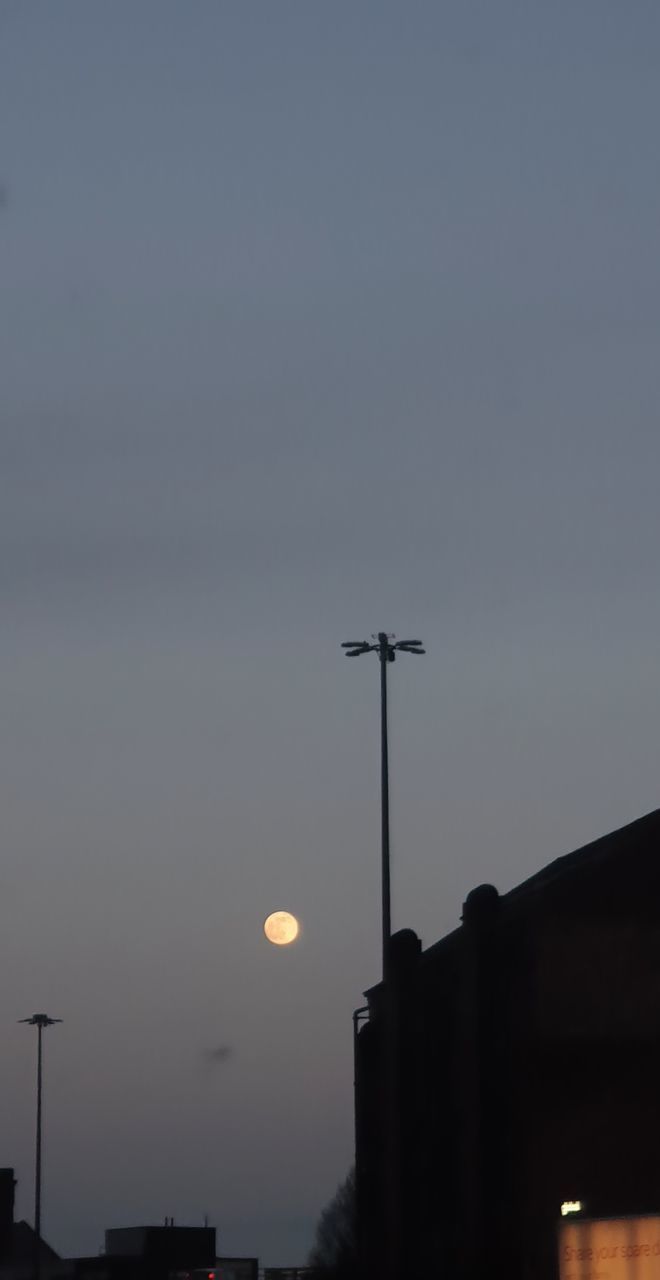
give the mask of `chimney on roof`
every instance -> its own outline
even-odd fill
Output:
[[[15,1181],[13,1168],[0,1168],[0,1262],[5,1261],[11,1254],[14,1214]]]

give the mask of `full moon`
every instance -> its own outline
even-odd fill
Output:
[[[299,933],[299,922],[291,913],[284,911],[277,911],[269,915],[264,923],[264,932],[266,937],[272,944],[280,946],[287,945],[295,941]]]

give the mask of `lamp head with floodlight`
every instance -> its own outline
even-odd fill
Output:
[[[426,653],[421,640],[413,640],[397,641],[392,633],[378,632],[371,637],[375,643],[370,643],[366,641],[352,642],[343,642],[341,646],[346,652],[344,656],[355,657],[370,652],[377,652],[381,661],[394,662],[397,651],[421,656]]]
[[[28,1018],[19,1020],[19,1022],[40,1027],[44,1027],[53,1025],[57,1023],[61,1023],[62,1019],[56,1018],[52,1018],[45,1014],[41,1013],[42,1014],[35,1014]]]
[[[360,642],[343,642],[341,647],[347,651],[345,655],[351,657],[356,656],[360,656],[377,648],[375,645],[371,645],[365,641]]]

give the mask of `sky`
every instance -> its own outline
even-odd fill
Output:
[[[63,1254],[99,1251],[105,1227],[164,1221],[217,1224],[221,1252],[257,1254],[266,1265],[303,1263],[319,1213],[352,1163],[352,1012],[380,974],[378,664],[374,655],[346,664],[339,643],[383,630],[424,640],[428,655],[391,666],[393,927],[414,927],[426,947],[458,923],[466,893],[483,880],[505,891],[556,857],[656,807],[660,749],[658,651],[660,227],[660,11],[656,0],[398,0],[112,0],[0,0],[0,744],[2,1021],[0,1163],[17,1169],[19,1215],[32,1217],[35,1038],[18,1020],[40,1010],[65,1020],[46,1033],[43,1234]],[[268,946],[262,919],[282,907],[301,918],[301,939],[289,949]]]

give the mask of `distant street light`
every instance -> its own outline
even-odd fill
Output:
[[[395,661],[397,651],[423,656],[425,651],[420,640],[396,641],[394,636],[381,632],[371,637],[375,642],[344,642],[341,647],[347,651],[345,656],[354,657],[370,652],[377,652],[380,660],[381,728],[381,851],[383,975],[384,977],[387,949],[391,933],[390,843],[389,814],[388,720],[387,715],[387,664]]]
[[[37,1066],[37,1100],[36,1133],[35,1186],[35,1199],[34,1222],[35,1235],[34,1270],[35,1280],[39,1280],[41,1268],[41,1159],[42,1133],[42,1032],[45,1027],[60,1023],[62,1019],[54,1019],[42,1013],[18,1021],[37,1027],[38,1041]]]

